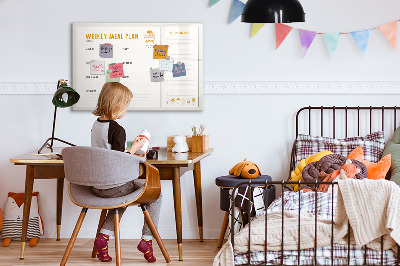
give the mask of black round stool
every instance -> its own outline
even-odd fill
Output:
[[[272,181],[271,177],[267,175],[262,175],[254,179],[247,179],[239,177],[232,175],[228,175],[226,176],[221,176],[216,178],[215,181],[216,185],[220,187],[220,209],[225,212],[225,216],[223,221],[220,235],[217,247],[220,248],[224,239],[229,220],[230,210],[230,197],[229,199],[230,190],[240,183],[245,182],[250,180],[253,181]],[[267,206],[274,201],[275,197],[275,187],[271,185],[268,189],[268,193]],[[262,185],[254,185],[254,187],[260,186]]]

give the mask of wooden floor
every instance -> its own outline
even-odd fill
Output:
[[[140,240],[121,240],[122,254],[122,265],[167,265],[173,266],[174,265],[212,265],[213,259],[219,250],[216,248],[217,244],[217,240],[204,240],[204,242],[199,242],[199,240],[183,240],[183,261],[178,261],[178,252],[176,240],[163,240],[172,261],[169,265],[166,263],[156,242],[154,241],[153,246],[157,260],[155,264],[150,264],[143,258],[143,254],[136,249],[136,247]],[[20,249],[20,242],[12,241],[9,247],[4,247],[0,246],[0,265],[59,265],[68,243],[69,239],[63,239],[60,241],[55,241],[55,239],[40,239],[36,247],[32,247],[26,246],[25,257],[24,261],[19,259]],[[91,253],[93,245],[93,240],[89,239],[77,239],[68,261],[67,265],[115,265],[114,259],[114,246],[113,239],[111,239],[109,248],[110,254],[113,258],[113,263],[103,263],[96,259],[91,258]]]

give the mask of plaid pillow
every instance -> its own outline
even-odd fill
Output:
[[[342,139],[335,139],[327,137],[312,136],[308,135],[299,134],[296,140],[296,146],[295,151],[296,153],[295,160],[296,166],[303,159],[316,153],[324,150],[328,150],[334,153],[340,154],[347,157],[350,152],[358,146],[361,146],[364,152],[364,159],[371,162],[377,162],[380,160],[384,147],[384,135],[383,131],[379,131],[370,134],[363,137],[354,137]]]

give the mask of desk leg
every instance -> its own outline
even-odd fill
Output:
[[[195,162],[193,171],[194,181],[195,192],[198,222],[199,230],[200,242],[203,242],[203,225],[202,206],[202,199],[201,180],[201,174],[200,161],[196,163]]]
[[[24,199],[23,220],[22,224],[21,243],[21,250],[20,259],[24,259],[24,254],[26,242],[26,240],[28,228],[29,217],[31,204],[32,195],[34,180],[34,166],[28,165],[27,166],[26,172],[25,189]]]
[[[180,175],[180,168],[178,167],[174,167],[173,170],[174,170],[173,185],[174,204],[175,214],[176,225],[177,237],[178,249],[179,257],[179,261],[182,261],[182,221],[181,200],[181,196]]]
[[[61,224],[62,212],[63,194],[64,182],[64,178],[58,178],[57,181],[57,222],[57,241],[60,241],[60,234]]]

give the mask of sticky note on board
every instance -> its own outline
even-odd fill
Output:
[[[166,59],[162,59],[160,60],[159,69],[161,70],[172,71],[173,69],[173,62],[174,62],[172,58],[168,59],[170,60]]]
[[[154,45],[153,48],[154,48],[153,53],[153,59],[165,59],[168,54],[168,45]]]
[[[109,64],[109,69],[111,70],[110,77],[113,78],[123,77],[124,76],[123,69],[123,63],[112,63],[114,64]]]
[[[106,44],[100,44],[99,56],[102,58],[113,58],[113,45],[108,43],[104,43]]]
[[[106,72],[105,76],[106,74],[106,82],[120,82],[120,78],[119,77],[117,78],[112,78],[110,77],[110,73]]]
[[[186,76],[186,72],[185,65],[184,63],[181,63],[181,65],[175,64],[173,64],[173,75],[174,79],[176,77]]]
[[[150,68],[150,72],[151,82],[159,82],[164,81],[164,70]]]
[[[90,74],[93,75],[104,75],[105,73],[105,61],[92,61],[90,64]]]

